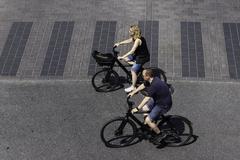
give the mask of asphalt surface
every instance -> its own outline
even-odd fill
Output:
[[[240,118],[239,100],[240,90],[240,83],[212,82],[192,82],[178,81],[172,82],[175,88],[175,92],[173,98],[174,103],[172,109],[168,114],[175,114],[183,116],[187,118],[193,123],[194,135],[198,136],[197,140],[193,143],[189,145],[181,147],[167,147],[160,149],[147,141],[143,141],[133,146],[118,149],[108,148],[103,144],[100,138],[100,129],[106,121],[118,116],[123,116],[126,110],[126,95],[122,89],[111,93],[97,93],[92,87],[90,81],[0,81],[0,88],[0,160],[6,160],[19,159],[44,160],[70,159],[73,160],[125,160],[129,159],[136,160],[153,160],[157,159],[168,160],[183,160],[187,159],[196,160],[238,160],[240,157],[238,150],[240,146],[239,122]]]

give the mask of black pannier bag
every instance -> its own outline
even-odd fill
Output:
[[[103,66],[110,66],[114,64],[115,60],[115,59],[112,53],[101,53],[97,51],[93,51],[92,54],[93,58],[95,59],[98,65]]]

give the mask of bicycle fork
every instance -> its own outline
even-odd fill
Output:
[[[118,128],[116,128],[118,129],[114,131],[115,136],[119,136],[123,134],[123,130],[127,123],[127,118],[123,121],[122,122]]]

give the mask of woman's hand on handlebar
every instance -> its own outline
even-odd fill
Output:
[[[131,97],[136,94],[135,90],[137,89],[135,89],[127,95],[129,96],[127,97]]]
[[[120,44],[121,43],[116,43],[115,42],[114,47],[118,47]]]
[[[117,59],[120,60],[125,59],[121,56],[118,56]]]
[[[118,60],[123,60],[127,62],[127,63],[131,62],[128,57],[120,56],[118,56]]]

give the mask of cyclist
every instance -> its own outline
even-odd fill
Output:
[[[150,57],[146,42],[145,38],[141,36],[141,32],[139,27],[136,25],[132,25],[129,30],[130,38],[126,40],[117,43],[116,42],[114,46],[118,46],[124,44],[133,43],[133,46],[130,51],[129,51],[125,54],[122,56],[118,56],[118,59],[121,60],[121,59],[127,62],[132,65],[133,65],[131,69],[132,80],[132,84],[130,87],[126,88],[125,87],[125,92],[130,92],[135,89],[135,87],[137,79],[137,75],[141,68],[143,64],[149,61],[149,57]]]
[[[153,71],[150,69],[144,69],[142,75],[143,75],[144,83],[142,84],[136,89],[127,95],[132,97],[132,96],[138,92],[144,89],[146,91],[146,95],[145,96],[141,103],[135,108],[133,108],[131,112],[134,113],[140,110],[141,109],[144,111],[150,111],[150,113],[146,113],[144,116],[144,123],[148,125],[156,134],[156,137],[152,140],[159,140],[159,138],[164,138],[164,136],[160,130],[157,126],[156,122],[160,116],[168,112],[170,109],[172,105],[172,100],[171,93],[170,93],[168,85],[163,81],[159,78],[153,76]]]

